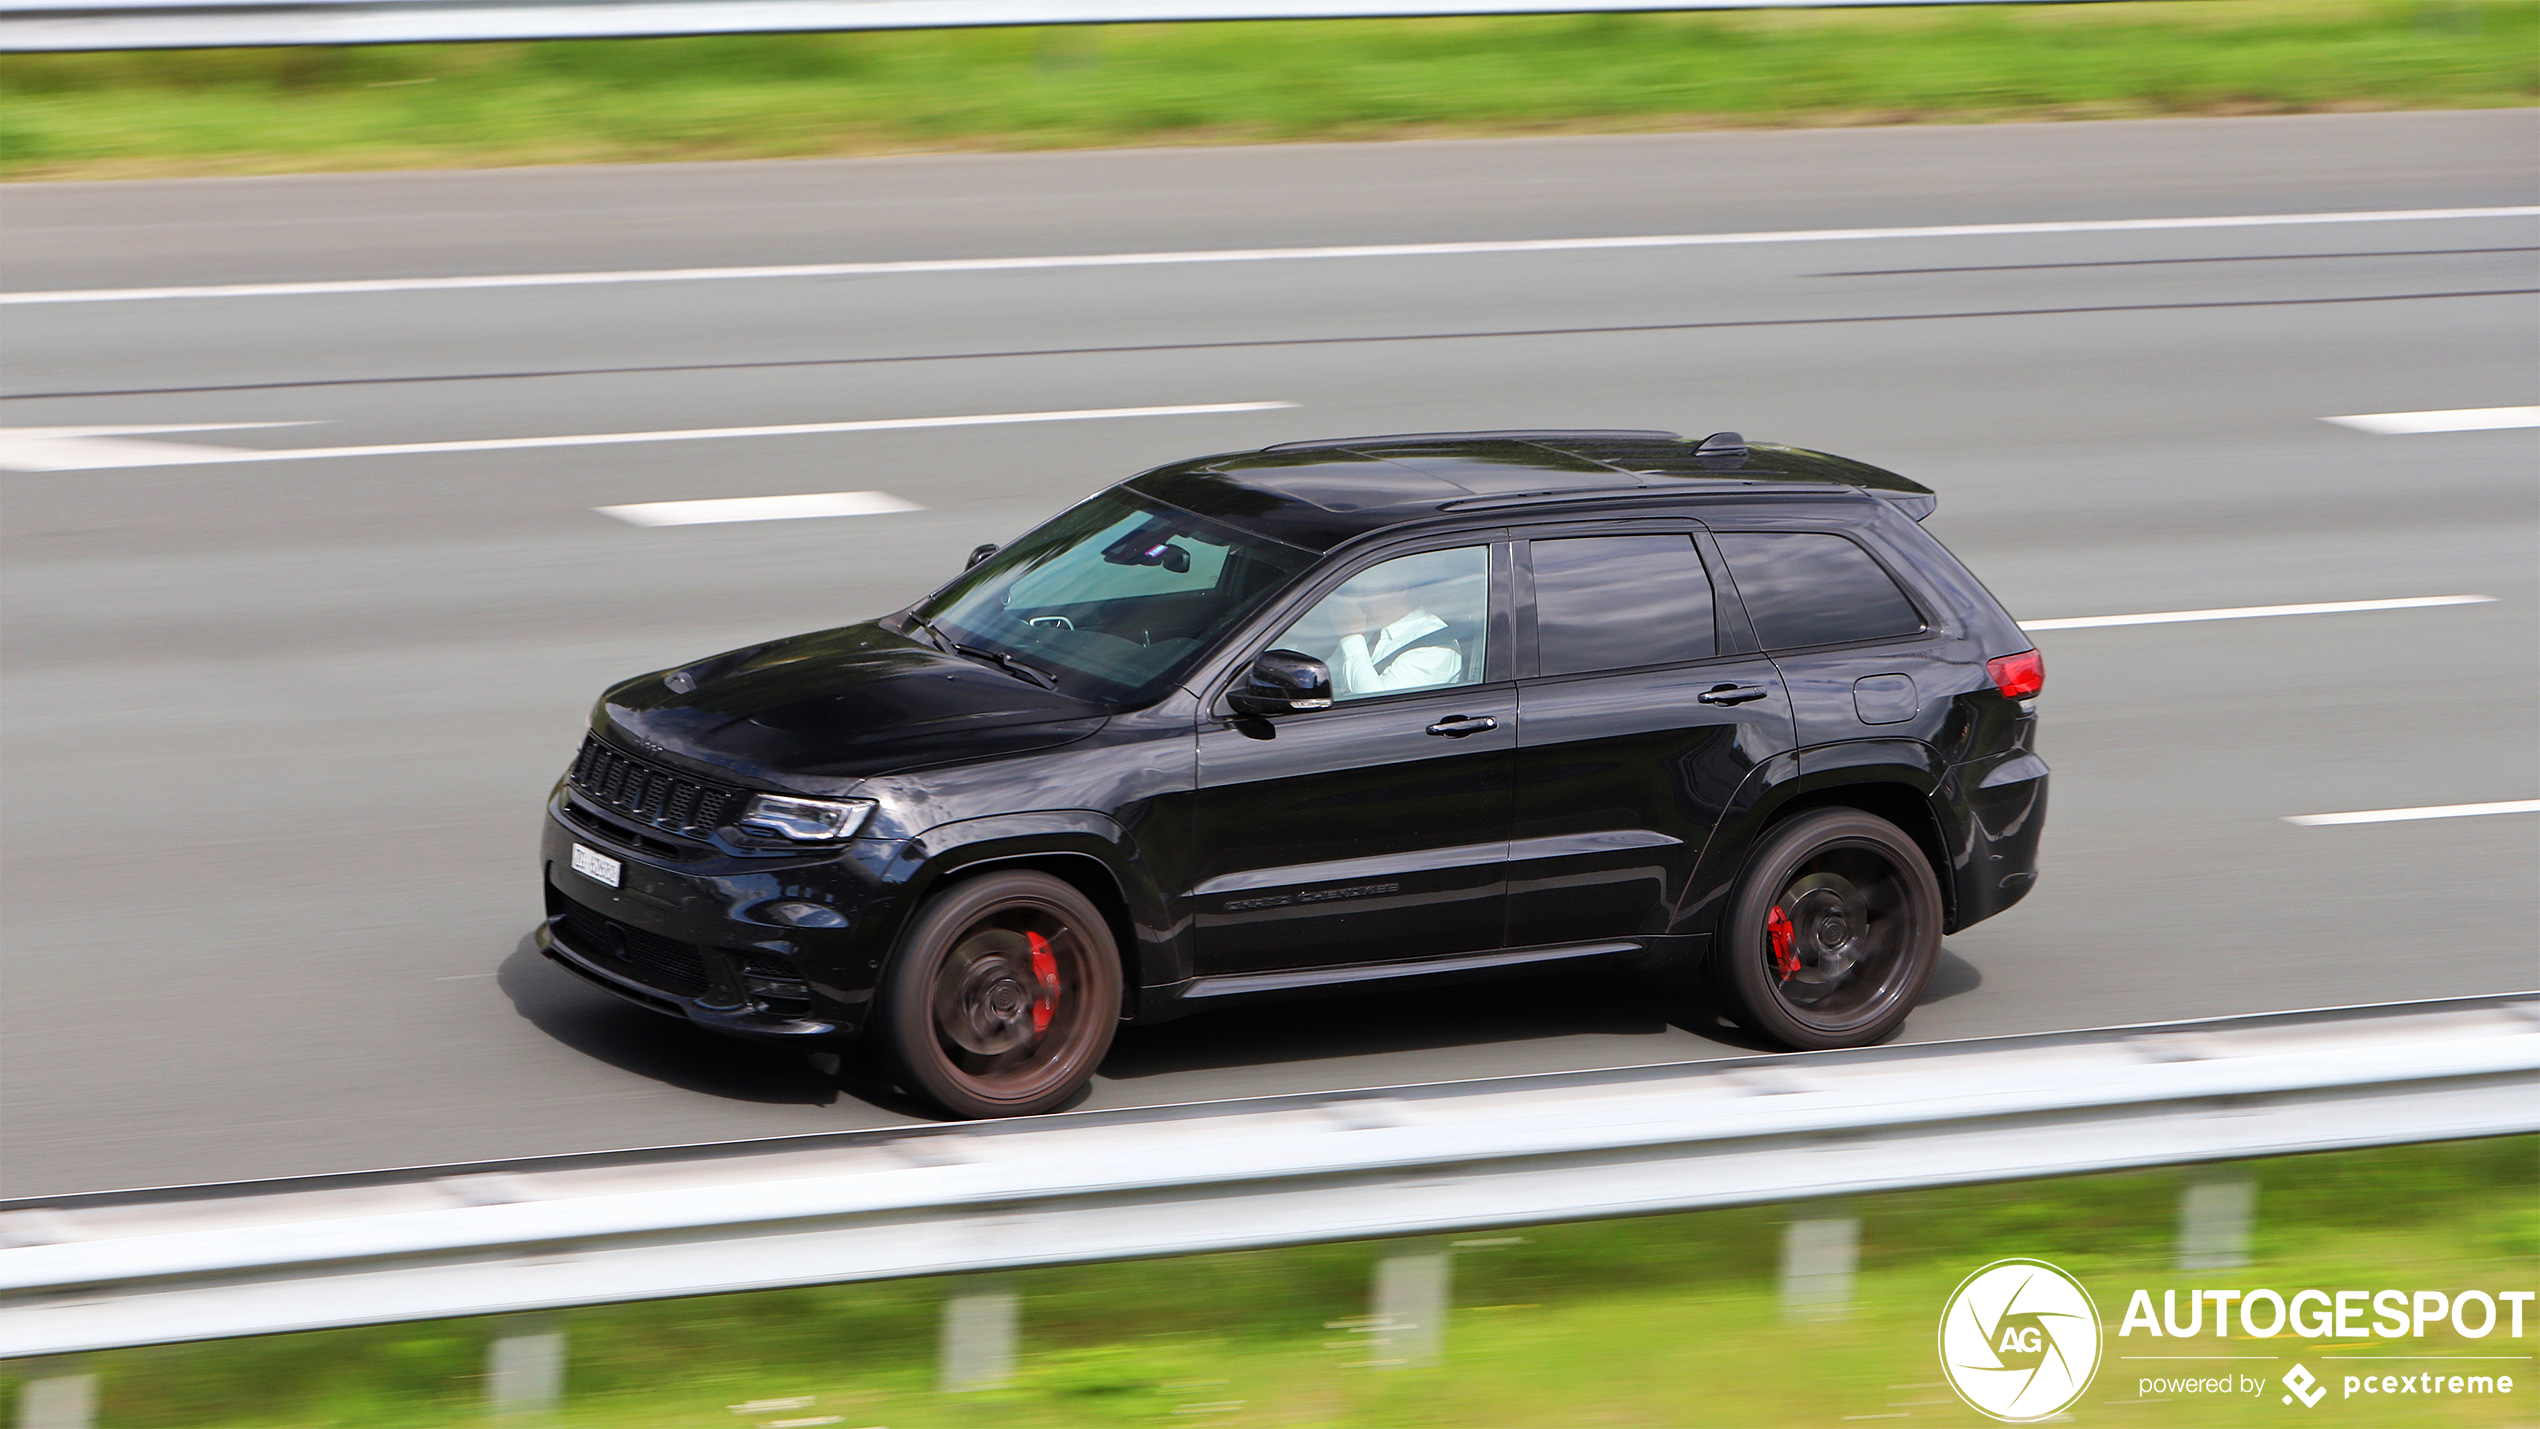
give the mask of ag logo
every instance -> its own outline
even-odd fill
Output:
[[[1939,1334],[1940,1360],[1952,1387],[1973,1409],[2005,1422],[2030,1422],[2054,1416],[2078,1400],[2093,1378],[2101,1353],[2100,1323],[2090,1296],[2076,1280],[2043,1261],[2011,1258],[1981,1267],[1958,1286],[1943,1311]]]

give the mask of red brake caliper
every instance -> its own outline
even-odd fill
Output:
[[[1766,925],[1769,951],[1774,966],[1784,981],[1800,971],[1801,964],[1793,949],[1794,925],[1782,907],[1775,905],[1767,914]]]
[[[1045,937],[1037,932],[1027,931],[1031,968],[1038,986],[1038,992],[1032,1008],[1032,1021],[1035,1034],[1045,1033],[1051,1023],[1060,986],[1056,961]]]

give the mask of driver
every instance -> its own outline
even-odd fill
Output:
[[[1371,569],[1352,583],[1358,609],[1357,632],[1345,636],[1335,649],[1332,672],[1336,696],[1347,698],[1452,684],[1462,672],[1462,656],[1456,642],[1441,635],[1449,623],[1422,604],[1401,561]]]

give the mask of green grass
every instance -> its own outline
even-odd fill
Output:
[[[1586,1425],[1774,1429],[1888,1412],[1910,1400],[1915,1423],[1982,1424],[1939,1384],[1932,1330],[1950,1288],[1976,1265],[2011,1254],[2045,1257],[2084,1279],[2109,1322],[2102,1369],[2076,1417],[2112,1428],[2282,1424],[2275,1401],[2135,1404],[2137,1367],[2114,1358],[2147,1345],[2113,1335],[2129,1287],[2530,1288],[2540,1264],[2540,1137],[2277,1159],[2244,1167],[2261,1184],[2254,1264],[2236,1271],[2187,1273],[2170,1269],[2179,1170],[1869,1196],[1828,1207],[1758,1207],[1493,1233],[1494,1244],[1454,1252],[1454,1303],[1444,1363],[1434,1369],[1374,1369],[1360,1316],[1379,1242],[1038,1270],[1009,1277],[1023,1297],[1024,1359],[1018,1384],[995,1392],[942,1396],[930,1384],[939,1305],[961,1280],[904,1281],[597,1308],[560,1317],[573,1346],[568,1403],[553,1429],[684,1429],[840,1414],[844,1429],[1080,1429],[1166,1423],[1294,1429],[1544,1429]],[[476,1374],[497,1323],[459,1320],[90,1356],[82,1368],[101,1374],[106,1429],[407,1429],[481,1425]],[[1854,1314],[1831,1322],[1783,1320],[1776,1301],[1774,1258],[1784,1220],[1833,1212],[1862,1218],[1863,1260]],[[2420,1399],[2322,1406],[2323,1421],[2399,1426],[2531,1424],[2540,1362],[2500,1366],[2519,1380],[2514,1396],[2481,1401]],[[2436,1335],[2385,1352],[2528,1353],[2540,1334],[2538,1306],[2521,1342]],[[2310,1344],[2285,1337],[2258,1345],[2200,1341],[2199,1351],[2299,1355],[2326,1375]],[[740,1416],[729,1405],[802,1396],[813,1406]]]
[[[9,57],[0,63],[0,171],[19,178],[124,176],[1577,131],[2525,105],[2540,91],[2540,0],[2160,0],[2102,5],[1309,22]]]

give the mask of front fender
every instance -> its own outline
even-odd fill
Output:
[[[1095,887],[1096,901],[1120,921],[1127,983],[1132,990],[1189,977],[1187,949],[1169,911],[1169,901],[1149,873],[1133,837],[1117,820],[1094,810],[1051,810],[985,816],[940,824],[906,841],[884,878],[896,893],[886,919],[892,948],[912,913],[943,883],[997,864],[1041,864],[1063,874],[1099,872],[1109,888]]]

